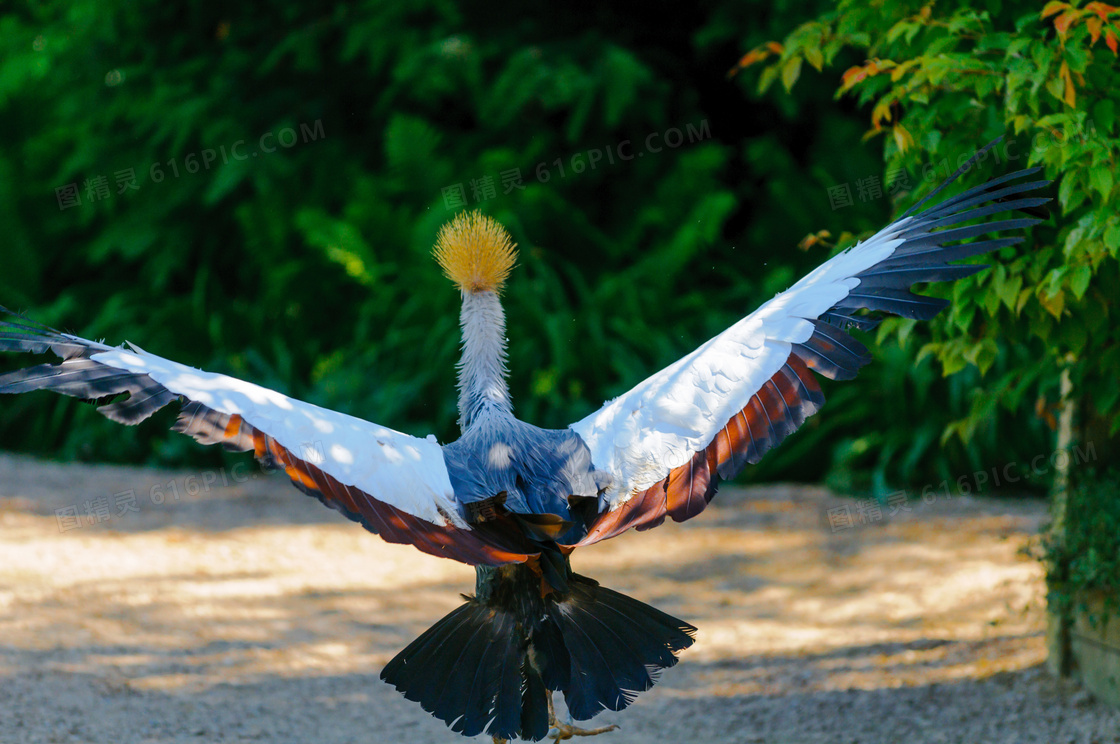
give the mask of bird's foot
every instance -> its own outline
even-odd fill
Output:
[[[562,723],[557,718],[554,709],[551,692],[548,697],[549,723],[550,729],[547,738],[557,742],[578,736],[583,737],[597,735],[619,729],[617,725],[611,725],[590,729],[585,729]]]
[[[576,736],[592,736],[616,730],[620,727],[613,724],[592,729],[585,729],[562,723],[552,720],[548,738],[557,741],[570,739]]]

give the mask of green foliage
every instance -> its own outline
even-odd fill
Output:
[[[1042,557],[1047,570],[1048,604],[1057,613],[1067,617],[1074,608],[1089,609],[1089,600],[1098,598],[1104,601],[1104,612],[1110,614],[1120,611],[1120,487],[1120,472],[1113,471],[1101,477],[1090,479],[1084,478],[1070,492],[1066,512],[1066,528],[1061,535],[1051,531],[1044,536]],[[1105,618],[1090,617],[1094,623]]]
[[[1080,397],[1093,403],[1092,415],[1104,418],[1113,434],[1120,428],[1120,394],[1113,375],[1120,364],[1120,329],[1112,302],[1120,293],[1120,192],[1114,185],[1120,153],[1120,134],[1115,121],[1115,92],[1120,86],[1120,67],[1116,63],[1120,10],[1101,3],[1048,3],[1044,9],[1019,9],[997,0],[968,5],[842,0],[835,7],[790,32],[783,41],[757,45],[740,63],[741,68],[765,62],[757,83],[763,91],[779,78],[790,88],[797,79],[800,59],[821,70],[838,63],[844,50],[857,50],[865,59],[843,72],[836,94],[871,110],[866,139],[887,135],[883,145],[886,173],[922,173],[922,182],[907,203],[945,178],[981,144],[1008,130],[1015,136],[994,149],[987,158],[1004,170],[1038,164],[1056,185],[1058,221],[1036,227],[1029,242],[999,251],[992,269],[946,287],[931,284],[926,293],[952,298],[951,308],[926,328],[895,320],[886,322],[878,337],[912,335],[922,344],[918,357],[935,356],[946,376],[974,366],[982,375],[963,415],[945,427],[941,438],[975,446],[977,437],[999,427],[1000,415],[1027,422],[1032,399],[1044,413],[1047,399],[1054,400],[1062,367],[1069,366]],[[957,189],[968,187],[973,179],[965,178]]]
[[[439,226],[452,217],[444,190],[460,185],[470,207],[482,207],[510,228],[522,254],[506,293],[513,392],[519,415],[544,426],[565,426],[719,331],[810,268],[815,259],[792,248],[827,205],[825,187],[842,161],[833,146],[805,155],[793,133],[780,140],[772,121],[797,119],[796,106],[747,106],[724,74],[742,35],[767,4],[720,3],[670,24],[656,12],[601,8],[590,26],[559,8],[522,8],[510,14],[486,4],[356,2],[325,9],[289,1],[246,6],[79,1],[28,5],[0,21],[0,130],[11,147],[0,151],[1,302],[64,330],[117,343],[127,340],[181,362],[242,377],[409,432],[454,438],[458,296],[428,255]],[[36,394],[2,400],[0,445],[69,458],[178,464],[217,456],[165,431],[168,413],[154,424],[124,430],[72,401]],[[859,133],[850,115],[832,106],[813,125],[839,141]],[[82,204],[60,209],[55,189],[76,183]],[[774,33],[794,17],[769,11],[755,33]],[[115,174],[131,168],[137,187],[119,192]],[[107,178],[107,196],[92,199],[88,189],[98,176]],[[518,168],[524,188],[506,188],[501,173]],[[807,178],[798,164],[803,156],[818,164]],[[494,195],[473,194],[490,177]],[[824,85],[806,98],[827,98]],[[868,153],[852,167],[871,167]],[[28,360],[2,359],[6,369]]]
[[[0,224],[0,302],[62,329],[116,343],[126,340],[185,363],[241,377],[412,433],[454,438],[458,297],[428,256],[439,226],[452,217],[444,190],[461,185],[469,208],[480,207],[509,227],[522,253],[507,292],[512,390],[519,415],[542,426],[565,426],[724,328],[827,257],[827,234],[797,250],[797,241],[826,223],[836,234],[873,231],[895,211],[887,198],[870,198],[833,212],[827,189],[880,171],[882,154],[860,142],[868,105],[891,93],[895,71],[913,56],[927,60],[897,82],[925,80],[877,116],[890,164],[942,176],[941,163],[1001,132],[1009,76],[953,71],[1007,59],[1047,66],[1032,105],[1034,78],[1014,84],[1023,135],[1094,122],[1096,143],[1115,132],[1099,51],[1085,40],[1091,18],[1070,22],[1066,42],[1077,107],[1090,118],[1042,122],[1069,105],[1047,92],[1044,81],[1063,77],[1059,46],[1033,15],[1021,28],[1007,9],[986,15],[937,7],[947,20],[897,2],[878,6],[712,1],[686,13],[604,6],[577,21],[562,7],[526,6],[510,12],[485,4],[355,2],[326,8],[277,0],[252,6],[75,0],[24,5],[0,19]],[[1062,203],[1072,212],[1061,233],[1037,231],[1043,251],[1007,250],[998,269],[952,290],[959,306],[935,328],[889,323],[858,383],[826,384],[829,406],[748,474],[752,479],[829,477],[838,487],[883,489],[943,478],[1047,451],[1049,432],[1033,404],[1053,391],[1053,367],[1074,348],[1068,321],[1115,289],[1118,227],[1093,221],[1112,186],[1100,175],[1078,176]],[[173,464],[198,463],[220,456],[166,433],[170,412],[143,426],[123,429],[73,401],[32,394],[0,400],[0,446],[69,458]],[[745,74],[728,81],[725,71],[746,47],[778,61],[759,96]],[[1095,324],[1083,318],[1088,379],[1116,353]],[[833,101],[837,70],[877,57],[898,65],[864,76]],[[1045,164],[1063,172],[1116,153],[1094,143]],[[55,189],[76,183],[83,203],[60,210]],[[1051,56],[1030,50],[1011,51],[1012,42],[1028,36]],[[117,173],[133,169],[137,187],[118,192]],[[102,175],[108,197],[91,200],[87,187]],[[970,443],[939,440],[953,421]],[[519,169],[524,188],[507,188],[501,173]],[[780,45],[765,42],[818,14]],[[1117,398],[1100,389],[1098,404],[1112,412]],[[942,379],[932,361],[963,371]],[[494,196],[472,192],[489,176]],[[671,129],[684,138],[675,148],[665,141]],[[27,360],[0,359],[6,370]]]

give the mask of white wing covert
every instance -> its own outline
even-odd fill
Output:
[[[701,512],[714,495],[718,481],[729,479],[782,441],[823,405],[824,398],[813,372],[832,379],[850,379],[870,358],[866,348],[846,332],[848,328],[873,329],[880,319],[857,311],[880,311],[918,319],[931,319],[949,302],[911,293],[911,284],[957,279],[987,268],[979,264],[949,265],[954,261],[1020,242],[1022,237],[989,239],[968,243],[958,242],[999,230],[1019,230],[1041,221],[1027,217],[954,227],[968,221],[1007,211],[1035,209],[1050,199],[1023,195],[1047,185],[1047,180],[1010,183],[1039,172],[1034,168],[998,177],[915,215],[914,211],[965,171],[991,147],[990,143],[940,187],[879,233],[825,262],[790,288],[699,348],[571,426],[591,450],[594,467],[611,473],[615,482],[601,495],[601,514],[579,545],[610,538],[632,527],[645,530],[661,524],[667,515],[680,522]]]
[[[56,352],[62,363],[37,365],[0,376],[0,393],[18,393],[42,389],[103,403],[97,411],[120,424],[136,425],[175,400],[183,405],[174,429],[206,444],[220,444],[228,449],[253,452],[265,466],[285,470],[295,486],[391,542],[412,544],[424,552],[473,564],[497,564],[524,560],[528,556],[502,538],[475,530],[461,517],[440,446],[433,437],[421,439],[348,415],[303,402],[249,382],[188,367],[135,348],[114,348],[21,320],[0,321],[0,351]]]

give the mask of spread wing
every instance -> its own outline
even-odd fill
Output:
[[[23,369],[0,376],[0,393],[18,393],[44,389],[100,403],[98,412],[126,426],[139,423],[171,402],[183,404],[174,430],[190,435],[203,444],[219,444],[236,451],[251,451],[264,466],[283,469],[296,487],[391,542],[411,544],[426,553],[467,563],[495,565],[526,560],[529,548],[514,536],[493,533],[491,527],[473,528],[461,517],[440,446],[432,437],[420,439],[354,417],[309,404],[232,377],[205,372],[135,349],[115,348],[67,334],[16,317],[0,321],[0,351],[53,352],[63,361]]]
[[[790,288],[697,349],[571,427],[590,448],[595,468],[609,472],[615,481],[601,496],[600,513],[579,545],[610,538],[630,528],[649,529],[662,523],[667,516],[680,522],[701,512],[714,495],[719,481],[729,479],[783,441],[824,404],[824,398],[814,373],[833,379],[851,379],[870,358],[866,348],[845,331],[851,327],[870,331],[880,320],[859,310],[879,311],[917,319],[931,319],[949,302],[911,293],[914,283],[955,280],[987,267],[975,264],[953,265],[949,263],[1022,241],[1022,236],[959,242],[1000,230],[1020,230],[1041,220],[1020,218],[961,225],[1002,212],[1037,208],[1050,199],[1028,195],[1049,182],[1023,179],[1039,172],[1034,168],[999,177],[918,213],[913,212],[973,164],[986,151],[986,147],[932,194],[876,235],[830,259]]]

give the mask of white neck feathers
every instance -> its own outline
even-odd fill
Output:
[[[511,413],[512,407],[507,384],[505,322],[504,313],[497,294],[491,291],[463,291],[460,321],[462,330],[462,355],[459,365],[459,399],[460,425],[465,431],[481,414],[491,412]]]

